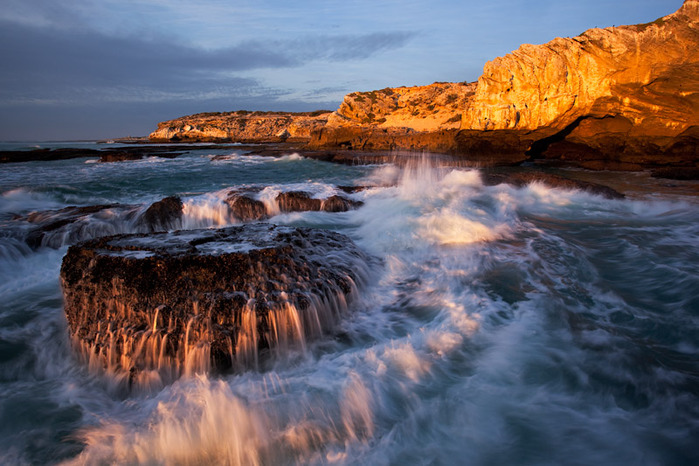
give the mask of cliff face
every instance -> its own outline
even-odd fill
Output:
[[[440,152],[452,152],[456,149],[455,136],[460,125],[462,113],[475,91],[476,83],[435,83],[425,86],[388,88],[376,91],[351,93],[346,96],[338,110],[329,116],[326,126],[313,132],[309,145],[314,148],[333,147],[363,150],[389,150],[398,149]]]
[[[435,83],[425,86],[388,88],[376,91],[351,93],[346,96],[338,110],[328,118],[328,127],[362,125],[382,128],[407,128],[417,131],[433,131],[459,129],[463,110],[476,90],[476,83]]]
[[[677,12],[646,24],[590,30],[575,38],[559,38],[542,45],[524,45],[514,52],[486,64],[475,93],[463,115],[461,130],[456,136],[458,152],[469,154],[506,154],[513,159],[525,160],[533,158],[551,159],[595,169],[638,169],[668,165],[687,166],[699,165],[699,0],[686,0]]]
[[[461,128],[465,130],[535,130],[543,128],[562,130],[580,118],[624,117],[629,123],[629,135],[660,136],[676,136],[699,122],[699,0],[687,0],[677,12],[648,24],[589,30],[575,38],[559,38],[542,45],[523,45],[516,51],[487,63],[481,76],[473,99],[463,115]]]
[[[157,130],[150,134],[149,139],[156,141],[216,141],[229,140],[239,142],[275,142],[287,140],[309,140],[312,131],[324,126],[327,122],[329,112],[323,111],[308,113],[283,113],[238,111],[223,113],[204,113],[187,116],[159,123]]]

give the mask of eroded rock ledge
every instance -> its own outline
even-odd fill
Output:
[[[146,383],[154,378],[164,381],[197,371],[256,368],[272,357],[283,358],[290,349],[303,350],[307,341],[332,331],[348,310],[347,305],[367,276],[369,259],[345,236],[329,231],[262,224],[250,224],[216,230],[200,230],[142,235],[120,235],[92,240],[70,248],[63,261],[61,275],[67,320],[72,336],[92,362],[134,383]]]

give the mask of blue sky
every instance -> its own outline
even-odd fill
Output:
[[[88,139],[147,135],[160,121],[198,112],[244,109],[298,111],[336,108],[348,92],[406,85],[423,85],[438,81],[476,81],[486,61],[516,49],[522,43],[544,43],[558,36],[576,36],[588,28],[648,22],[677,10],[683,0],[423,0],[315,0],[305,1],[253,0],[3,0],[0,22],[0,140]]]

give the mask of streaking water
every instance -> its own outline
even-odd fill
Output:
[[[247,156],[230,150],[225,160],[211,160],[214,154],[194,151],[179,158],[100,164],[85,159],[0,166],[0,463],[147,464],[697,464],[699,459],[699,205],[694,197],[643,188],[625,200],[611,200],[580,192],[552,189],[535,184],[519,190],[505,185],[485,187],[477,171],[431,167],[422,161],[407,168],[338,166],[291,156],[278,159]],[[59,265],[67,247],[30,249],[23,241],[30,225],[16,218],[34,211],[108,203],[134,204],[143,207],[168,195],[181,195],[185,204],[184,228],[219,226],[237,222],[222,205],[229,188],[264,186],[259,199],[272,199],[278,191],[301,189],[324,196],[351,184],[376,186],[351,195],[365,206],[346,213],[309,212],[277,215],[270,222],[333,229],[348,235],[381,262],[338,335],[310,343],[294,357],[282,359],[269,370],[222,376],[196,374],[147,392],[115,395],[108,376],[89,370],[70,347],[58,280]],[[133,231],[134,226],[116,213],[111,219],[85,219],[86,224],[103,221],[113,233]],[[639,176],[619,174],[622,184]]]

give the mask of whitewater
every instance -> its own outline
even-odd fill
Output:
[[[592,464],[699,465],[699,202],[695,182],[662,182],[640,173],[560,172],[580,179],[599,180],[625,193],[627,198],[611,200],[595,194],[532,183],[524,187],[484,184],[480,170],[435,162],[427,155],[398,153],[394,165],[337,165],[292,154],[276,158],[250,155],[233,145],[215,150],[191,147],[179,158],[100,163],[91,158],[0,165],[0,464],[342,464],[587,465]],[[173,380],[127,391],[115,383],[114,375],[89,366],[71,341],[65,318],[59,276],[62,258],[71,244],[98,236],[139,231],[131,217],[116,209],[85,216],[69,231],[46,236],[39,248],[28,247],[29,214],[75,206],[123,204],[141,211],[166,196],[180,195],[185,209],[180,229],[214,228],[239,224],[223,202],[229,190],[251,187],[274,214],[266,223],[333,230],[348,236],[376,261],[347,314],[332,333],[305,343],[262,368],[219,374],[193,370]],[[273,198],[282,191],[304,191],[321,199],[340,192],[342,186],[365,187],[345,195],[363,203],[356,211],[336,212],[274,212]]]

